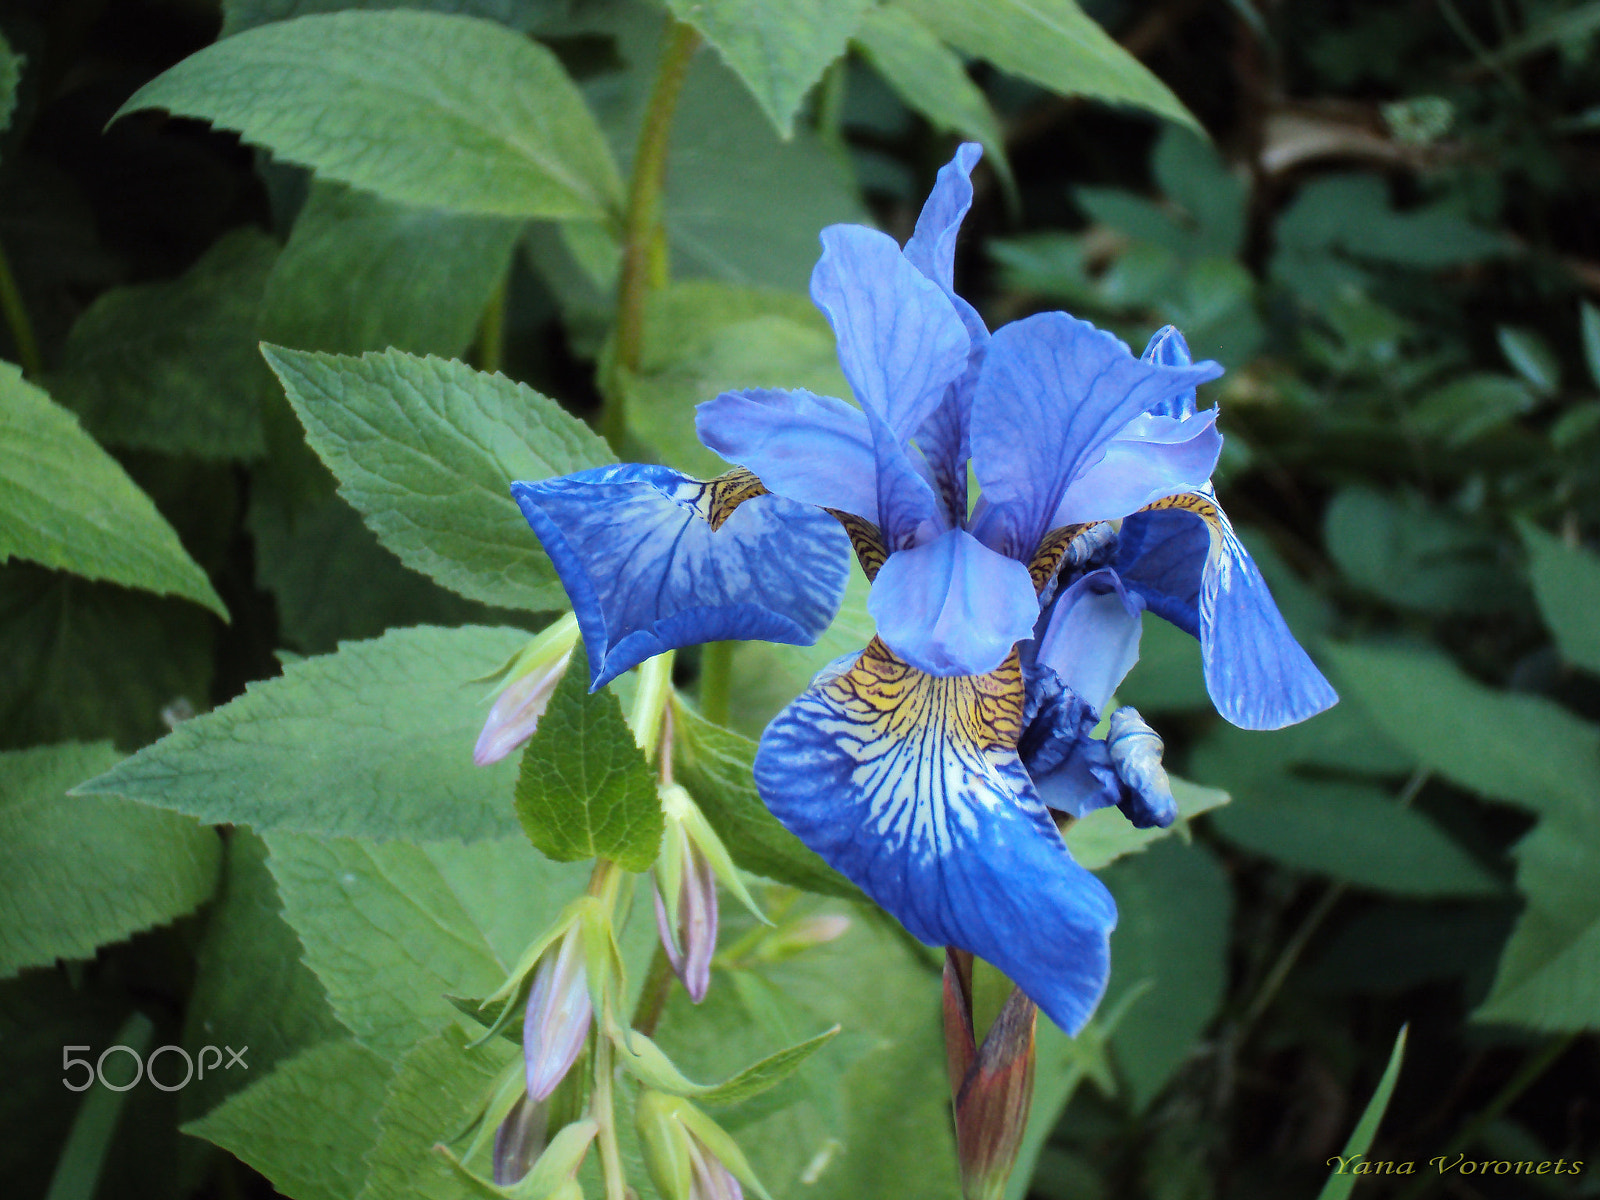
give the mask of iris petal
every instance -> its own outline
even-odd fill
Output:
[[[824,251],[811,276],[811,296],[835,329],[840,364],[861,405],[883,419],[902,444],[912,436],[944,398],[947,387],[966,369],[970,338],[946,293],[909,263],[892,237],[863,227],[842,225],[826,228],[821,235]]]
[[[1141,356],[1142,361],[1164,366],[1187,367],[1193,362],[1187,342],[1176,326],[1168,325],[1157,331],[1151,338]],[[1152,414],[1184,419],[1196,414],[1196,389],[1190,388],[1169,398],[1156,407],[1149,410]]]
[[[767,726],[755,762],[755,778],[763,800],[784,825],[864,890],[923,942],[963,948],[997,965],[1065,1031],[1077,1033],[1104,991],[1116,906],[1101,883],[1072,860],[1015,751],[1024,703],[1021,672],[1016,656],[988,676],[931,677],[904,664],[875,639],[852,669],[814,685]]]
[[[904,255],[922,274],[947,292],[953,291],[953,273],[955,248],[960,226],[971,206],[973,195],[970,174],[982,156],[982,147],[977,143],[968,142],[959,146],[950,162],[940,169],[933,187],[921,210],[912,236],[905,245]]]
[[[513,483],[513,494],[561,578],[572,604],[589,654],[592,687],[597,688],[638,663],[668,649],[715,640],[756,639],[811,645],[836,613],[848,576],[848,540],[835,521],[817,510],[773,494],[754,495],[727,514],[729,498],[709,485],[662,466],[628,464],[598,468],[544,481]]]
[[[1216,411],[1212,409],[1184,420],[1146,413],[1136,417],[1107,444],[1104,456],[1069,485],[1049,524],[1050,528],[1109,519],[1128,514],[1159,498],[1203,487],[1209,482],[1222,446],[1222,437],[1215,427]]]
[[[1110,697],[1137,661],[1141,629],[1140,604],[1127,594],[1115,571],[1101,568],[1075,581],[1054,603],[1048,626],[1036,649],[1038,662],[1052,669],[1065,687],[1083,699],[1097,716],[1103,712]]]
[[[1338,702],[1337,694],[1289,631],[1262,576],[1209,489],[1167,499],[1124,521],[1116,568],[1125,583],[1144,598],[1152,610],[1200,638],[1207,689],[1221,716],[1245,729],[1277,729],[1306,719]]]
[[[1010,324],[994,334],[973,399],[971,433],[974,468],[988,503],[974,531],[986,545],[1012,557],[1028,560],[1070,485],[1102,458],[1110,442],[1135,418],[1221,372],[1214,362],[1181,369],[1139,362],[1118,339],[1064,313],[1044,313]],[[1125,512],[1096,513],[1099,520],[1125,516]]]
[[[922,671],[938,676],[977,675],[996,669],[1018,641],[1030,637],[1039,610],[1031,577],[1023,564],[990,551],[964,530],[949,530],[930,542],[892,554],[874,580],[868,607],[882,639],[901,657]]]
[[[804,390],[751,389],[725,393],[696,407],[696,428],[702,442],[717,454],[754,472],[772,493],[815,506],[837,508],[879,524],[873,441],[866,414],[843,400],[816,395]]]

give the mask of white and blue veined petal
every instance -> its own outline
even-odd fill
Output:
[[[1338,702],[1337,694],[1287,628],[1265,581],[1209,488],[1163,499],[1124,522],[1115,567],[1125,584],[1143,598],[1150,609],[1200,638],[1207,689],[1220,714],[1233,724],[1246,729],[1277,729],[1309,718]]]
[[[1084,1025],[1104,991],[1116,907],[1102,884],[1072,860],[1016,751],[1024,705],[1021,669],[1016,655],[989,675],[938,678],[910,668],[875,639],[850,670],[822,677],[767,726],[755,761],[755,780],[766,805],[788,829],[859,886],[923,942],[966,949],[999,967],[1063,1029],[1074,1034]]]
[[[542,481],[513,483],[512,492],[566,587],[588,652],[594,689],[648,658],[673,648],[717,640],[753,639],[811,645],[836,614],[848,578],[849,542],[837,523],[819,510],[762,491],[749,475],[738,490],[723,481],[702,482],[660,465],[622,464]]]
[[[1103,457],[1110,442],[1139,415],[1157,409],[1178,394],[1220,374],[1221,368],[1211,362],[1180,369],[1141,362],[1116,338],[1064,313],[1044,313],[1010,324],[993,335],[973,399],[971,438],[974,471],[983,490],[985,507],[972,529],[987,546],[1026,562],[1047,530],[1069,486]],[[1090,513],[1086,520],[1109,520],[1128,515],[1126,510]]]

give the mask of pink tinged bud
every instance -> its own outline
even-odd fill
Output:
[[[653,894],[660,938],[671,965],[693,1002],[700,1003],[709,988],[711,963],[715,953],[718,927],[718,903],[715,874],[709,860],[691,840],[680,824],[666,836],[679,838],[680,867],[675,872],[679,877],[675,915],[663,899],[659,879]]]
[[[955,1110],[958,1149],[965,1200],[1001,1200],[1017,1157],[1026,1127],[1033,1093],[1037,1007],[1019,990],[1014,987],[980,1046],[975,1045],[971,1008],[971,956],[953,949],[947,952],[944,980],[944,1003],[947,1058]]]
[[[475,765],[484,766],[500,761],[532,736],[571,658],[571,648],[565,653],[513,679],[502,691],[492,707],[474,750]]]
[[[707,1147],[691,1134],[688,1141],[688,1149],[691,1171],[689,1200],[743,1200],[743,1190],[737,1179]]]
[[[566,1074],[582,1049],[593,1017],[587,983],[580,928],[575,924],[565,933],[557,947],[546,951],[536,970],[526,1007],[523,1042],[528,1094],[534,1103],[547,1099]]]

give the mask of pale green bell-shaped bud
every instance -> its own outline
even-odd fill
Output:
[[[492,707],[474,750],[474,762],[481,767],[500,761],[531,737],[568,665],[578,634],[576,616],[570,612],[534,638],[498,675],[501,690]]]
[[[635,1107],[636,1122],[648,1171],[663,1200],[743,1200],[745,1186],[764,1200],[770,1200],[739,1147],[723,1129],[685,1099],[644,1088]]]

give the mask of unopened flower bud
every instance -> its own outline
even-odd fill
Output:
[[[496,1185],[509,1186],[518,1182],[527,1174],[536,1154],[543,1147],[548,1111],[545,1105],[534,1102],[525,1092],[495,1131],[492,1156],[492,1178]]]
[[[1112,765],[1122,787],[1123,797],[1118,807],[1136,828],[1168,827],[1177,816],[1177,807],[1168,777],[1162,764],[1163,741],[1132,706],[1118,708],[1110,717],[1106,742]]]
[[[953,950],[947,952],[944,982],[945,1027],[947,1055],[956,1119],[957,1143],[965,1200],[1001,1200],[1018,1154],[1030,1111],[1034,1080],[1036,1007],[1020,989],[1014,988],[979,1046],[975,1044],[972,1016],[972,956]]]
[[[816,914],[785,922],[768,934],[756,947],[750,957],[764,963],[782,962],[814,947],[834,941],[843,936],[851,927],[850,917],[839,913]]]
[[[578,635],[576,618],[570,612],[535,638],[500,674],[504,685],[495,701],[474,749],[474,762],[481,767],[500,761],[533,735],[555,689],[566,670]]]
[[[582,1050],[593,1016],[586,976],[581,927],[574,923],[557,944],[546,951],[535,972],[525,1012],[523,1043],[528,1094],[534,1102],[545,1100],[558,1085]]]
[[[701,1001],[709,988],[711,963],[716,947],[718,924],[717,884],[719,880],[758,918],[765,920],[736,871],[729,854],[685,789],[675,784],[663,784],[659,793],[666,824],[661,850],[654,869],[655,885],[654,896],[660,939],[673,969],[696,1004]]]
[[[636,1107],[636,1122],[650,1175],[663,1200],[743,1200],[745,1184],[766,1200],[766,1194],[737,1145],[728,1134],[686,1100],[647,1089],[641,1092]]]

